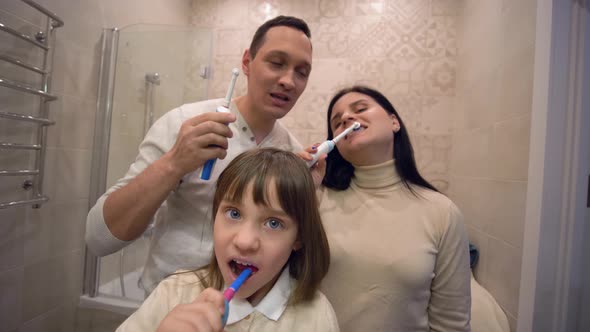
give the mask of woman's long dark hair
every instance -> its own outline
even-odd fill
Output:
[[[354,92],[360,93],[370,97],[382,107],[387,113],[395,116],[400,124],[400,130],[394,134],[394,142],[393,157],[395,161],[394,165],[403,183],[412,193],[416,194],[410,184],[412,184],[433,190],[438,192],[438,190],[421,176],[417,168],[411,143],[407,130],[401,118],[393,106],[385,96],[379,92],[371,88],[364,86],[356,85],[339,91],[330,102],[327,114],[328,132],[328,140],[334,137],[330,124],[330,120],[333,108],[337,101],[343,96],[349,93]],[[352,164],[345,160],[339,152],[337,147],[328,155],[326,167],[326,173],[322,182],[325,187],[337,190],[344,190],[348,188],[354,173],[354,168]]]

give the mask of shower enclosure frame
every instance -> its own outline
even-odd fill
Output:
[[[184,26],[139,23],[119,28],[105,28],[102,33],[101,56],[99,68],[94,140],[92,152],[91,175],[89,190],[88,210],[90,210],[107,189],[111,180],[110,160],[112,151],[111,144],[116,144],[111,135],[117,133],[112,121],[117,119],[118,81],[128,76],[120,76],[117,71],[125,70],[124,65],[130,65],[125,61],[126,53],[122,53],[129,45],[126,41],[128,36],[153,38],[152,33],[164,32],[179,33],[188,33],[189,39],[182,39],[175,44],[186,48],[185,53],[197,50],[200,55],[196,61],[200,64],[202,60],[201,73],[196,76],[206,80],[185,90],[181,98],[181,102],[207,99],[209,86],[208,75],[203,75],[203,67],[206,74],[211,65],[213,42],[211,30]],[[120,258],[119,275],[119,282],[102,280],[106,271],[101,271],[101,265],[108,264],[101,257],[94,255],[86,246],[85,253],[83,287],[79,305],[84,308],[105,310],[120,314],[129,315],[138,308],[141,303],[139,297],[143,298],[143,290],[133,286],[130,293],[123,290],[137,278],[131,273],[123,273],[122,258]],[[144,77],[146,98],[143,111],[144,121],[142,138],[151,124],[150,115],[156,120],[156,101],[161,100],[154,95],[162,72],[158,73],[147,70]],[[156,62],[155,69],[164,69],[164,76],[174,80],[179,72],[178,66],[171,73],[165,63],[163,68]],[[162,98],[162,102],[175,104],[179,101]],[[118,288],[121,282],[121,295],[109,287]],[[181,68],[180,72],[186,76],[186,68]],[[168,96],[163,89],[163,96]],[[165,105],[166,110],[172,105]]]
[[[117,54],[118,54],[119,28],[108,28],[103,30],[101,53],[101,60],[99,70],[99,75],[96,120],[95,129],[92,159],[90,188],[88,210],[93,206],[101,195],[106,191],[106,187],[108,167],[108,158],[111,128],[115,77]],[[100,257],[92,254],[86,246],[85,253],[83,294],[92,297],[97,297],[99,288],[100,262]],[[97,129],[102,127],[102,131]]]

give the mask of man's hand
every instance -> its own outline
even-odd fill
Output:
[[[163,158],[180,178],[204,165],[205,162],[210,159],[224,159],[227,153],[228,141],[233,135],[232,130],[226,125],[236,120],[235,115],[230,113],[212,112],[199,115],[187,120],[182,124],[175,143],[171,150],[166,153]]]

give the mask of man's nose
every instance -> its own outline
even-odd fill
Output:
[[[294,82],[294,74],[295,74],[293,70],[285,70],[281,75],[280,80],[279,78],[279,83],[284,89],[289,90],[293,89],[295,85]]]

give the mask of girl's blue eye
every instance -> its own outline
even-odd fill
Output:
[[[282,223],[279,220],[275,219],[269,219],[266,223],[268,226],[269,227],[274,230],[282,227]]]
[[[237,220],[238,219],[241,217],[240,212],[236,209],[231,208],[231,209],[226,210],[226,216],[227,216],[231,219]]]

